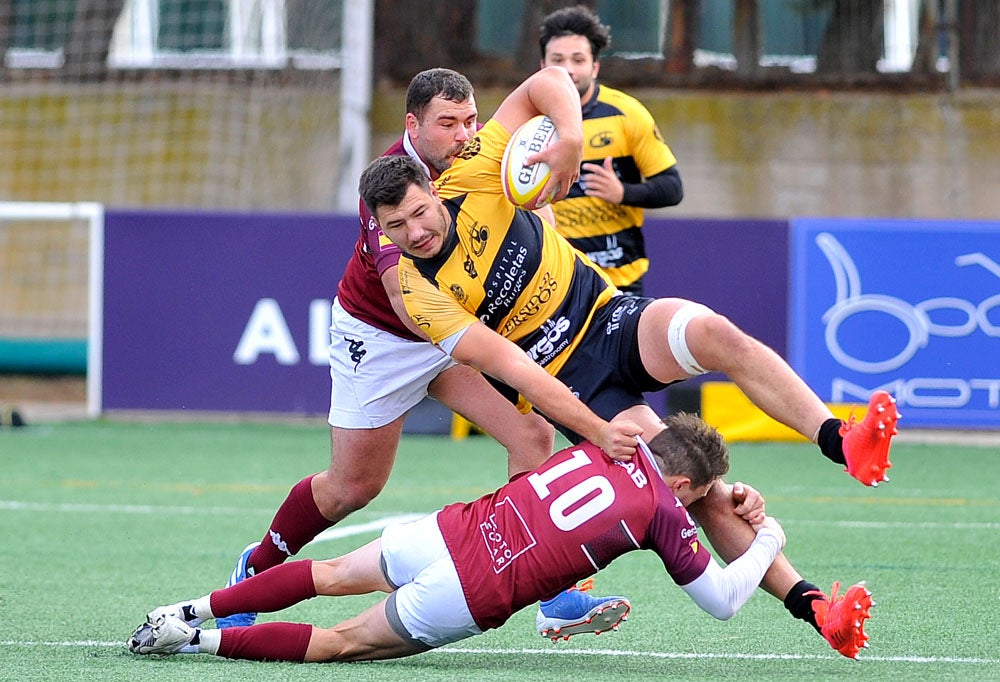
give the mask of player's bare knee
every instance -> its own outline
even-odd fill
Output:
[[[314,499],[321,514],[328,519],[336,522],[342,520],[346,516],[365,507],[380,493],[384,486],[384,481],[368,478],[357,478],[345,479],[339,476],[331,475],[329,471],[320,488],[314,488]]]
[[[509,459],[526,463],[526,468],[533,468],[539,465],[552,454],[554,443],[554,428],[543,418],[536,414],[530,414],[523,417],[524,427],[519,441],[508,448]]]

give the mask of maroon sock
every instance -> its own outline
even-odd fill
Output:
[[[283,563],[286,559],[298,553],[301,548],[333,524],[321,514],[314,500],[311,489],[311,482],[315,474],[302,480],[294,486],[276,513],[268,532],[250,556],[248,564],[258,573]]]
[[[240,582],[230,587],[213,591],[210,596],[211,610],[216,617],[225,617],[235,613],[254,612],[275,612],[316,596],[317,594],[311,570],[313,562],[310,558],[278,566]]]
[[[313,626],[308,624],[272,622],[245,627],[234,627],[221,630],[221,642],[217,655],[232,659],[240,659],[260,661],[281,661],[304,662]]]

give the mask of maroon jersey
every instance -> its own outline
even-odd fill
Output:
[[[494,493],[470,503],[450,504],[438,514],[438,524],[453,559],[473,618],[482,630],[498,627],[521,608],[552,596],[608,565],[612,560],[629,551],[643,548],[657,552],[673,580],[682,586],[702,575],[711,557],[699,541],[696,526],[684,507],[662,480],[653,461],[639,451],[630,463],[615,462],[589,442],[557,452],[535,471],[517,477]]]
[[[407,340],[422,341],[403,324],[393,309],[380,277],[387,269],[397,265],[401,251],[386,238],[363,202],[359,200],[360,235],[351,258],[339,283],[337,295],[339,302],[350,315],[375,327],[389,332]],[[383,156],[407,154],[401,138],[385,152]]]

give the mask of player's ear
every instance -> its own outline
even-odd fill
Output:
[[[688,476],[679,475],[672,478],[670,482],[670,487],[673,492],[678,495],[691,486],[691,480]]]
[[[405,126],[407,131],[411,137],[415,134],[419,123],[416,117],[413,113],[407,113],[405,117]]]

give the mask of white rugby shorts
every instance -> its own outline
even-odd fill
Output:
[[[335,298],[332,306],[329,353],[331,380],[331,405],[328,421],[331,426],[349,429],[374,429],[390,423],[419,403],[426,396],[429,383],[442,372],[456,364],[448,355],[431,343],[406,340],[352,317]]]
[[[436,520],[436,512],[415,521],[387,526],[381,536],[382,564],[386,579],[393,587],[398,586],[394,598],[387,603],[387,609],[394,609],[395,613],[386,612],[390,623],[405,628],[406,633],[400,633],[433,648],[483,633],[470,613],[454,563],[447,549]]]

